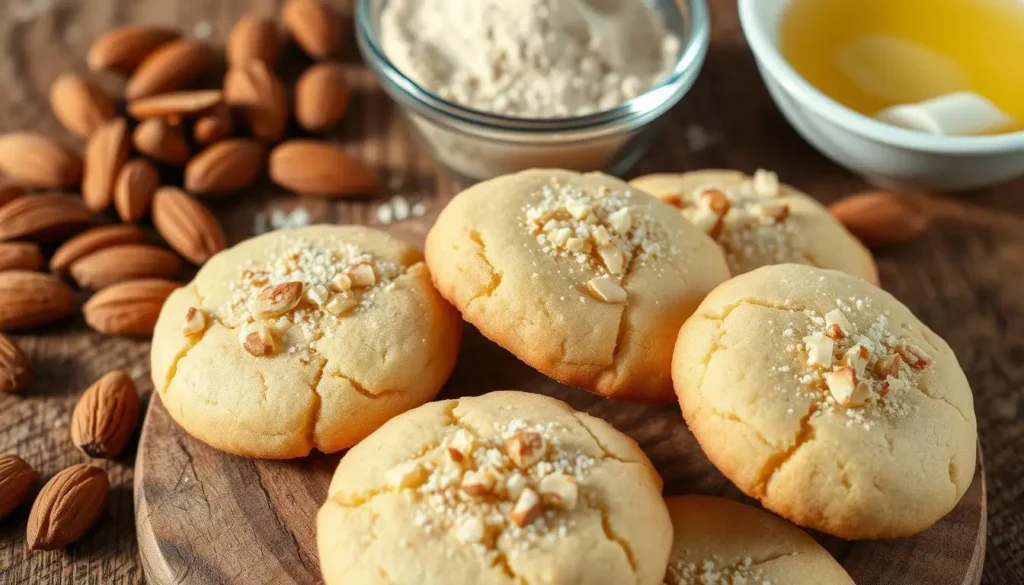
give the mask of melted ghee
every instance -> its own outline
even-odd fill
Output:
[[[869,117],[889,106],[920,101],[955,91],[973,91],[986,97],[1017,120],[1016,126],[1002,131],[1024,131],[1024,0],[793,0],[781,20],[780,41],[783,56],[809,82],[831,98]]]

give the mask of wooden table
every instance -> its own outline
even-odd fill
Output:
[[[934,223],[922,239],[878,254],[883,284],[952,344],[972,384],[988,472],[989,535],[984,584],[1024,583],[1024,449],[1024,339],[1024,277],[1024,182],[1019,181],[993,190],[927,201]],[[716,167],[773,169],[789,182],[827,201],[865,188],[863,182],[819,155],[790,129],[768,98],[741,33],[733,0],[713,0],[713,43],[706,68],[695,88],[671,114],[668,128],[634,173]],[[0,0],[0,131],[34,129],[76,144],[50,114],[47,100],[49,83],[63,70],[84,70],[83,57],[93,39],[109,28],[123,23],[161,23],[221,43],[236,18],[247,11],[276,14],[278,1],[123,0],[85,1]],[[148,398],[148,343],[102,336],[89,331],[79,316],[69,324],[18,339],[36,367],[36,382],[19,396],[0,396],[0,453],[17,453],[46,475],[85,459],[70,443],[67,426],[78,392],[112,367],[128,370]],[[24,542],[25,508],[0,524],[0,583],[138,583],[143,581],[133,523],[132,476],[134,447],[116,461],[105,463],[114,486],[109,509],[99,526],[65,552],[28,552]],[[461,185],[439,174],[421,149],[414,144],[389,103],[360,64],[352,41],[343,55],[356,98],[338,139],[385,174],[389,193],[420,201],[436,212]],[[234,243],[251,235],[256,212],[305,206],[316,221],[373,223],[378,200],[337,203],[299,199],[264,183],[215,207]],[[102,85],[113,94],[119,91],[120,79],[102,76]],[[337,0],[349,27],[351,2]]]

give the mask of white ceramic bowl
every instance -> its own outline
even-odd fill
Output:
[[[1024,132],[990,136],[964,137],[938,137],[890,126],[847,108],[815,89],[788,64],[778,49],[779,22],[790,0],[739,0],[738,6],[743,31],[752,49],[762,77],[775,103],[797,132],[826,156],[875,183],[886,186],[908,185],[936,190],[962,190],[992,185],[1024,175]]]

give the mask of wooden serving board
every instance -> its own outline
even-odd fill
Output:
[[[154,585],[177,585],[183,583],[307,584],[320,583],[315,538],[315,517],[341,454],[318,454],[294,461],[259,461],[222,453],[191,437],[175,424],[158,398],[153,396],[142,432],[135,468],[135,511],[140,553],[148,582]],[[639,442],[665,480],[666,495],[703,493],[750,501],[710,464],[688,430],[677,406],[652,406],[607,400],[550,380],[524,364],[467,324],[456,370],[438,398],[476,395],[500,389],[518,389],[548,394],[607,421]],[[985,482],[979,451],[979,463],[972,485],[956,509],[933,528],[916,538],[890,541],[849,542],[819,534],[820,539],[860,585],[915,585],[978,585],[984,560],[986,528]],[[432,217],[391,226],[391,233],[421,246]]]

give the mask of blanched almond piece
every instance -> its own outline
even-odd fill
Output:
[[[539,491],[545,504],[570,511],[576,507],[579,495],[579,488],[577,480],[572,476],[562,473],[555,473],[543,477],[539,485]]]
[[[622,253],[616,246],[610,246],[599,249],[599,254],[606,269],[613,275],[618,275],[622,273],[624,265],[624,258]]]
[[[600,276],[590,280],[587,284],[590,290],[599,300],[610,303],[624,303],[627,299],[627,292],[608,276]]]
[[[272,355],[276,350],[276,343],[272,332],[268,326],[261,322],[254,322],[244,326],[240,332],[239,336],[245,350],[252,355],[258,357],[263,357]]]
[[[755,194],[761,197],[774,197],[780,194],[780,184],[777,174],[763,169],[758,169],[754,174],[752,178],[752,188]]]
[[[544,438],[539,432],[524,430],[515,433],[506,439],[505,444],[507,455],[516,467],[525,470],[544,459],[547,449],[547,444]]]
[[[332,289],[338,292],[348,292],[352,287],[352,280],[348,275],[339,273],[332,278],[330,282]]]
[[[318,284],[306,287],[304,294],[307,301],[311,304],[318,307],[325,305],[331,295],[327,287]]]
[[[871,353],[867,347],[857,344],[845,352],[844,357],[845,364],[853,368],[859,378],[863,376],[867,365],[870,359]]]
[[[324,308],[329,312],[337,316],[347,313],[353,309],[358,305],[358,301],[353,294],[347,293],[340,293],[332,296]]]
[[[882,379],[898,376],[903,361],[899,354],[890,354],[880,357],[876,362],[873,369],[876,376]]]
[[[304,283],[291,281],[264,288],[250,306],[253,316],[260,319],[279,316],[288,312],[297,306],[302,297]]]
[[[190,336],[196,335],[205,331],[207,327],[207,319],[205,314],[202,310],[195,307],[189,307],[186,313],[183,326],[183,335]]]
[[[836,402],[847,408],[863,406],[867,403],[870,395],[866,384],[858,380],[853,368],[846,366],[825,374],[826,385]]]
[[[932,358],[920,348],[914,345],[907,343],[901,343],[896,349],[899,354],[906,363],[913,369],[924,369],[932,363]]]
[[[701,204],[709,209],[718,217],[724,217],[730,209],[731,205],[730,201],[726,195],[721,191],[717,189],[707,189],[701,193],[700,198]]]
[[[460,486],[460,491],[469,497],[476,498],[484,497],[493,493],[496,482],[494,478],[489,474],[478,471],[467,471],[463,476]]]
[[[376,275],[372,266],[368,264],[361,264],[352,269],[349,273],[353,287],[369,287],[376,284]]]
[[[806,347],[808,355],[807,365],[816,365],[824,367],[831,367],[833,359],[834,344],[833,340],[822,334],[815,334],[813,335],[804,337],[803,341]]]
[[[526,488],[521,493],[509,517],[517,526],[522,527],[526,526],[532,523],[544,510],[542,501],[537,493],[530,488]]]
[[[482,519],[476,516],[469,516],[461,520],[456,530],[456,537],[462,542],[468,544],[477,544],[483,542],[486,535],[486,527]]]
[[[628,208],[623,207],[609,215],[607,219],[609,226],[617,233],[621,235],[626,234],[630,229],[632,225],[632,220],[630,212]]]

